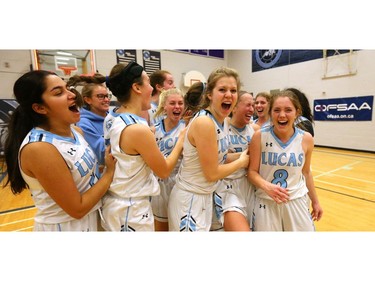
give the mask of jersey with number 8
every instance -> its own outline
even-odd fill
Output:
[[[302,172],[305,160],[305,155],[301,144],[304,132],[296,127],[294,134],[287,143],[283,143],[273,132],[273,127],[269,127],[261,130],[261,159],[259,172],[261,176],[269,182],[280,186],[289,190],[289,201],[304,196],[308,191]],[[256,191],[256,196],[266,199],[271,199],[263,189],[258,188]]]

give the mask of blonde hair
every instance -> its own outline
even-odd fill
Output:
[[[259,97],[264,97],[267,101],[269,104],[271,99],[271,94],[267,92],[260,92],[256,95],[255,100]]]
[[[216,85],[217,81],[223,77],[232,77],[236,80],[237,86],[237,92],[241,91],[240,90],[241,84],[240,78],[238,72],[234,69],[226,67],[220,67],[211,72],[211,73],[207,81],[206,90],[202,98],[203,100],[201,106],[201,108],[205,108],[209,106],[211,102],[211,101],[208,96],[208,95],[213,93],[212,92]]]
[[[164,106],[165,108],[167,98],[171,95],[175,94],[180,95],[183,99],[184,97],[184,96],[181,90],[177,88],[170,88],[172,89],[164,90],[162,91],[159,97],[159,104],[154,116],[155,117],[157,117],[163,114],[164,114]]]

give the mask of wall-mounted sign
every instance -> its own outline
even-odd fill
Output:
[[[203,56],[208,57],[224,59],[224,50],[216,49],[211,49],[213,50],[207,49],[200,49],[202,50],[196,49],[192,50],[186,49],[180,49],[176,51],[191,53],[190,54]]]
[[[161,57],[160,52],[147,50],[143,50],[142,52],[143,60],[143,65],[145,72],[149,75],[151,75],[154,71],[162,69],[161,68]]]
[[[314,100],[314,120],[319,121],[372,121],[372,116],[374,96],[362,96],[360,97],[334,98],[335,99],[324,99]]]
[[[126,63],[133,62],[131,61],[137,62],[137,59],[136,50],[135,50],[117,49],[116,52],[117,63]]]

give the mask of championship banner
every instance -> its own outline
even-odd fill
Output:
[[[293,50],[271,49],[266,49],[262,50],[252,50],[252,72],[255,72],[269,69],[303,62],[323,58],[323,50]],[[350,50],[326,50],[327,57],[335,55],[337,51],[341,54],[348,53]]]
[[[374,96],[364,96],[360,97],[349,97],[345,98],[325,99],[314,100],[314,120],[319,121],[372,121],[372,116]]]

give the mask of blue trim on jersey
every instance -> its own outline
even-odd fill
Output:
[[[136,122],[136,120],[132,114],[125,113],[121,113],[119,116],[124,122],[127,126],[133,124],[137,123]]]
[[[240,128],[237,127],[231,124],[230,126],[232,126],[235,130],[236,128],[237,132],[241,133],[242,132],[246,129],[246,124],[244,127]]]
[[[148,124],[147,123],[146,119],[143,118],[138,116],[138,115],[127,113],[120,113],[119,116],[124,122],[127,126],[130,125],[139,123],[143,124],[142,123]]]
[[[160,127],[161,129],[161,133],[162,131],[163,135],[167,136],[171,134],[179,128],[179,127],[182,123],[185,124],[185,121],[181,119],[182,120],[179,120],[178,124],[174,127],[168,132],[166,132],[165,128],[164,119],[160,121],[154,125],[156,130]]]
[[[285,143],[284,143],[278,138],[274,132],[274,127],[273,125],[270,129],[271,134],[282,148],[286,148],[296,137],[299,134],[305,134],[303,133],[305,132],[300,129],[295,127],[294,129],[294,133],[289,140]]]
[[[267,132],[271,131],[272,128],[273,130],[273,126],[269,127],[261,127],[260,130],[263,134],[263,132]]]
[[[74,136],[74,138],[70,137],[65,137],[51,133],[51,132],[43,130],[44,129],[33,128],[30,135],[29,139],[29,143],[34,142],[39,142],[44,141],[42,142],[52,143],[54,139],[60,140],[72,143],[73,144],[80,144],[77,134],[77,132],[73,129],[71,129]]]
[[[120,107],[117,107],[113,108],[113,109],[109,111],[108,115],[110,115],[114,117],[116,117],[120,115],[120,113],[117,113],[117,111],[119,108]]]
[[[224,124],[219,123],[214,116],[209,110],[203,109],[199,111],[199,116],[204,116],[204,115],[208,116],[216,123],[218,127],[222,130],[224,129]]]

